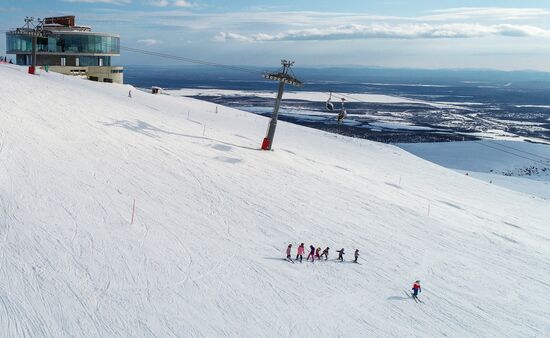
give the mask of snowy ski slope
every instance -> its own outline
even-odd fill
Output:
[[[144,93],[127,86],[91,82],[50,73],[30,76],[21,67],[0,65],[0,189],[0,336],[150,337],[229,336],[235,337],[494,336],[524,337],[549,335],[550,329],[550,202],[497,187],[420,159],[396,147],[338,136],[280,121],[273,152],[257,151],[269,121],[262,117],[223,107],[193,99]],[[331,261],[290,265],[282,259],[288,242],[331,246]],[[346,248],[348,262],[355,248],[361,249],[361,265],[334,262],[336,248]],[[424,304],[415,304],[405,293],[415,279],[422,280]],[[134,198],[136,202],[134,224],[130,224]]]

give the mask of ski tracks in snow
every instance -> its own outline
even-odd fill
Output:
[[[8,296],[4,294],[0,294],[0,299],[1,307],[4,313],[4,314],[0,316],[0,323],[2,327],[3,336],[30,337],[40,335],[44,336],[47,334],[42,330],[36,331],[44,326],[40,325],[30,326],[28,325],[34,321],[27,315],[27,312],[22,309],[11,301]]]
[[[189,167],[189,163],[183,160],[176,152],[169,149],[164,146],[156,146],[156,148],[168,154],[178,162],[187,173],[197,184],[199,189],[203,194],[202,196],[209,205],[207,209],[210,217],[215,217],[224,225],[225,231],[225,236],[219,236],[236,244],[231,238],[231,227],[227,219],[226,215],[220,215],[220,210],[224,210],[223,205],[224,198],[220,192],[220,187],[208,176],[203,174],[200,178],[196,172],[201,172],[199,168],[193,169]],[[192,277],[192,269],[193,261],[192,256],[181,240],[177,236],[174,232],[163,225],[160,226],[173,235],[179,242],[180,248],[186,252],[189,258],[188,273],[184,279],[161,286],[162,289],[171,288],[184,284],[190,280],[195,283],[199,280],[203,279],[224,266],[228,266],[236,256],[239,247],[235,248],[228,261],[223,262],[216,265],[207,271],[199,274],[196,278]]]
[[[71,241],[71,245],[74,249],[74,243],[76,236],[77,238],[78,231],[79,225],[78,227],[78,222],[74,214],[70,211],[69,211],[67,207],[66,207],[62,204],[61,206],[62,208],[67,214],[72,219],[74,227],[74,232]]]
[[[5,133],[4,129],[0,126],[0,155],[1,157],[5,144]]]
[[[6,134],[3,128],[0,125],[0,161],[1,165],[0,169],[0,209],[1,213],[0,218],[2,222],[0,230],[2,230],[2,241],[4,244],[7,242],[10,225],[13,213],[13,206],[11,206],[12,200],[14,196],[13,182],[10,175],[6,162],[3,158],[4,156],[4,150],[6,143]],[[4,192],[2,187],[8,188]],[[2,255],[5,253],[2,249]]]

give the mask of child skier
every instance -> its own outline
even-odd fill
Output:
[[[304,243],[301,243],[298,248],[297,251],[296,259],[297,261],[299,257],[300,262],[301,264],[305,250]]]
[[[344,248],[341,248],[343,249],[336,251],[339,253],[338,257],[338,261],[339,259],[342,263],[344,259],[343,258],[344,253],[345,255],[344,251]]]
[[[286,250],[287,258],[287,260],[292,260],[291,258],[291,254],[292,244],[289,244]]]
[[[314,262],[315,254],[315,247],[312,245],[310,245],[310,253],[308,254],[307,261],[309,261],[310,256],[312,260],[312,262]]]
[[[354,261],[355,263],[359,263],[357,262],[358,260],[359,254],[359,250],[357,249],[356,248],[354,255],[354,259],[355,257]]]
[[[416,280],[412,287],[413,293],[413,298],[417,298],[419,293],[421,292],[420,280]]]
[[[320,255],[321,249],[319,246],[316,250],[315,257],[318,259],[316,260],[320,260]]]
[[[323,251],[320,257],[321,257],[325,256],[325,260],[328,260],[329,248],[330,247],[326,247]]]

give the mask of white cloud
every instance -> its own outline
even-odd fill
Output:
[[[142,40],[137,40],[137,43],[144,45],[149,46],[157,45],[162,43],[162,41],[154,39],[140,39]]]
[[[524,20],[536,18],[550,17],[550,10],[539,8],[510,8],[488,7],[462,7],[460,8],[450,8],[430,11],[430,15],[422,17],[422,19],[429,20],[465,20],[472,19],[495,20]]]
[[[543,16],[547,14],[550,19],[550,10],[528,9],[521,11],[511,8],[461,8],[426,12],[426,16],[407,17],[374,15],[370,13],[296,11],[285,12],[269,11],[245,11],[214,13],[190,11],[197,6],[192,0],[187,0],[178,5],[192,7],[184,8],[175,8],[174,3],[179,0],[142,0],[149,4],[162,7],[162,10],[137,11],[129,12],[119,10],[109,15],[115,19],[139,20],[154,26],[169,27],[175,29],[185,29],[206,34],[216,34],[220,32],[228,32],[241,34],[246,39],[251,39],[250,35],[255,33],[255,27],[259,27],[265,34],[276,35],[280,32],[288,32],[292,29],[297,30],[317,28],[326,29],[354,24],[359,25],[408,25],[417,26],[423,24],[437,25],[456,24],[474,24],[486,26],[504,24],[525,25],[537,27],[544,29],[550,29],[550,21]],[[110,19],[108,13],[102,13],[98,20]],[[499,19],[498,15],[511,18],[514,13],[516,19],[504,20]],[[523,20],[518,19],[529,15],[534,17]],[[457,16],[462,19],[451,19]]]
[[[428,11],[411,17],[397,10],[391,15],[380,15],[376,12],[283,11],[273,10],[245,10],[211,11],[208,5],[198,10],[203,2],[198,0],[186,0],[196,6],[190,8],[141,6],[131,9],[127,6],[106,6],[82,13],[80,22],[94,26],[99,30],[113,31],[112,22],[117,22],[115,29],[128,42],[133,41],[137,47],[139,39],[158,38],[164,42],[148,48],[163,48],[184,55],[189,52],[182,41],[193,40],[193,54],[207,59],[213,57],[220,62],[243,62],[243,54],[251,64],[262,64],[280,53],[280,45],[269,41],[293,40],[327,41],[323,43],[294,43],[298,48],[290,49],[295,58],[311,59],[310,64],[368,64],[384,66],[452,67],[456,66],[487,67],[492,66],[509,69],[534,65],[539,69],[550,70],[550,60],[541,55],[549,55],[550,7],[546,10],[525,10],[519,13],[512,9],[475,8]],[[211,45],[214,37],[219,41],[227,41],[227,46]],[[218,58],[211,52],[224,47],[224,55]],[[151,0],[131,0],[135,4],[150,4]],[[452,15],[462,15],[462,19],[450,19]],[[512,19],[529,16],[528,20]],[[256,48],[261,42],[262,48]]]
[[[153,0],[149,2],[149,3],[154,6],[161,7],[167,7],[171,6],[176,7],[194,7],[194,4],[188,1],[184,0]]]
[[[550,31],[533,26],[505,24],[491,25],[469,24],[444,24],[440,25],[420,24],[397,25],[379,24],[364,25],[354,24],[350,24],[324,28],[312,28],[300,30],[291,30],[283,33],[267,34],[262,33],[246,35],[228,32],[221,32],[215,37],[215,41],[226,41],[230,40],[242,42],[275,41],[325,40],[380,39],[431,39],[454,38],[470,38],[490,36],[529,37],[550,37]]]
[[[124,4],[128,4],[132,2],[131,0],[63,0],[64,2],[75,3],[96,3],[113,4],[120,5]]]
[[[173,5],[177,7],[193,7],[194,5],[194,4],[184,0],[177,0],[173,2]]]
[[[0,7],[0,13],[4,13],[13,12],[17,9],[15,8],[4,8]]]
[[[149,2],[149,4],[154,6],[161,7],[165,7],[169,5],[170,4],[168,0],[153,0]]]
[[[274,36],[266,34],[256,34],[249,36],[247,36],[235,33],[227,32],[222,32],[215,36],[214,40],[219,42],[232,41],[245,42],[264,41],[271,41],[276,40]]]

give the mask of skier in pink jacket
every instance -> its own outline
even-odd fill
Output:
[[[290,260],[291,260],[291,254],[292,244],[289,244],[286,250],[287,259]]]
[[[301,243],[297,250],[296,261],[299,258],[301,264],[305,250],[304,243]]]

